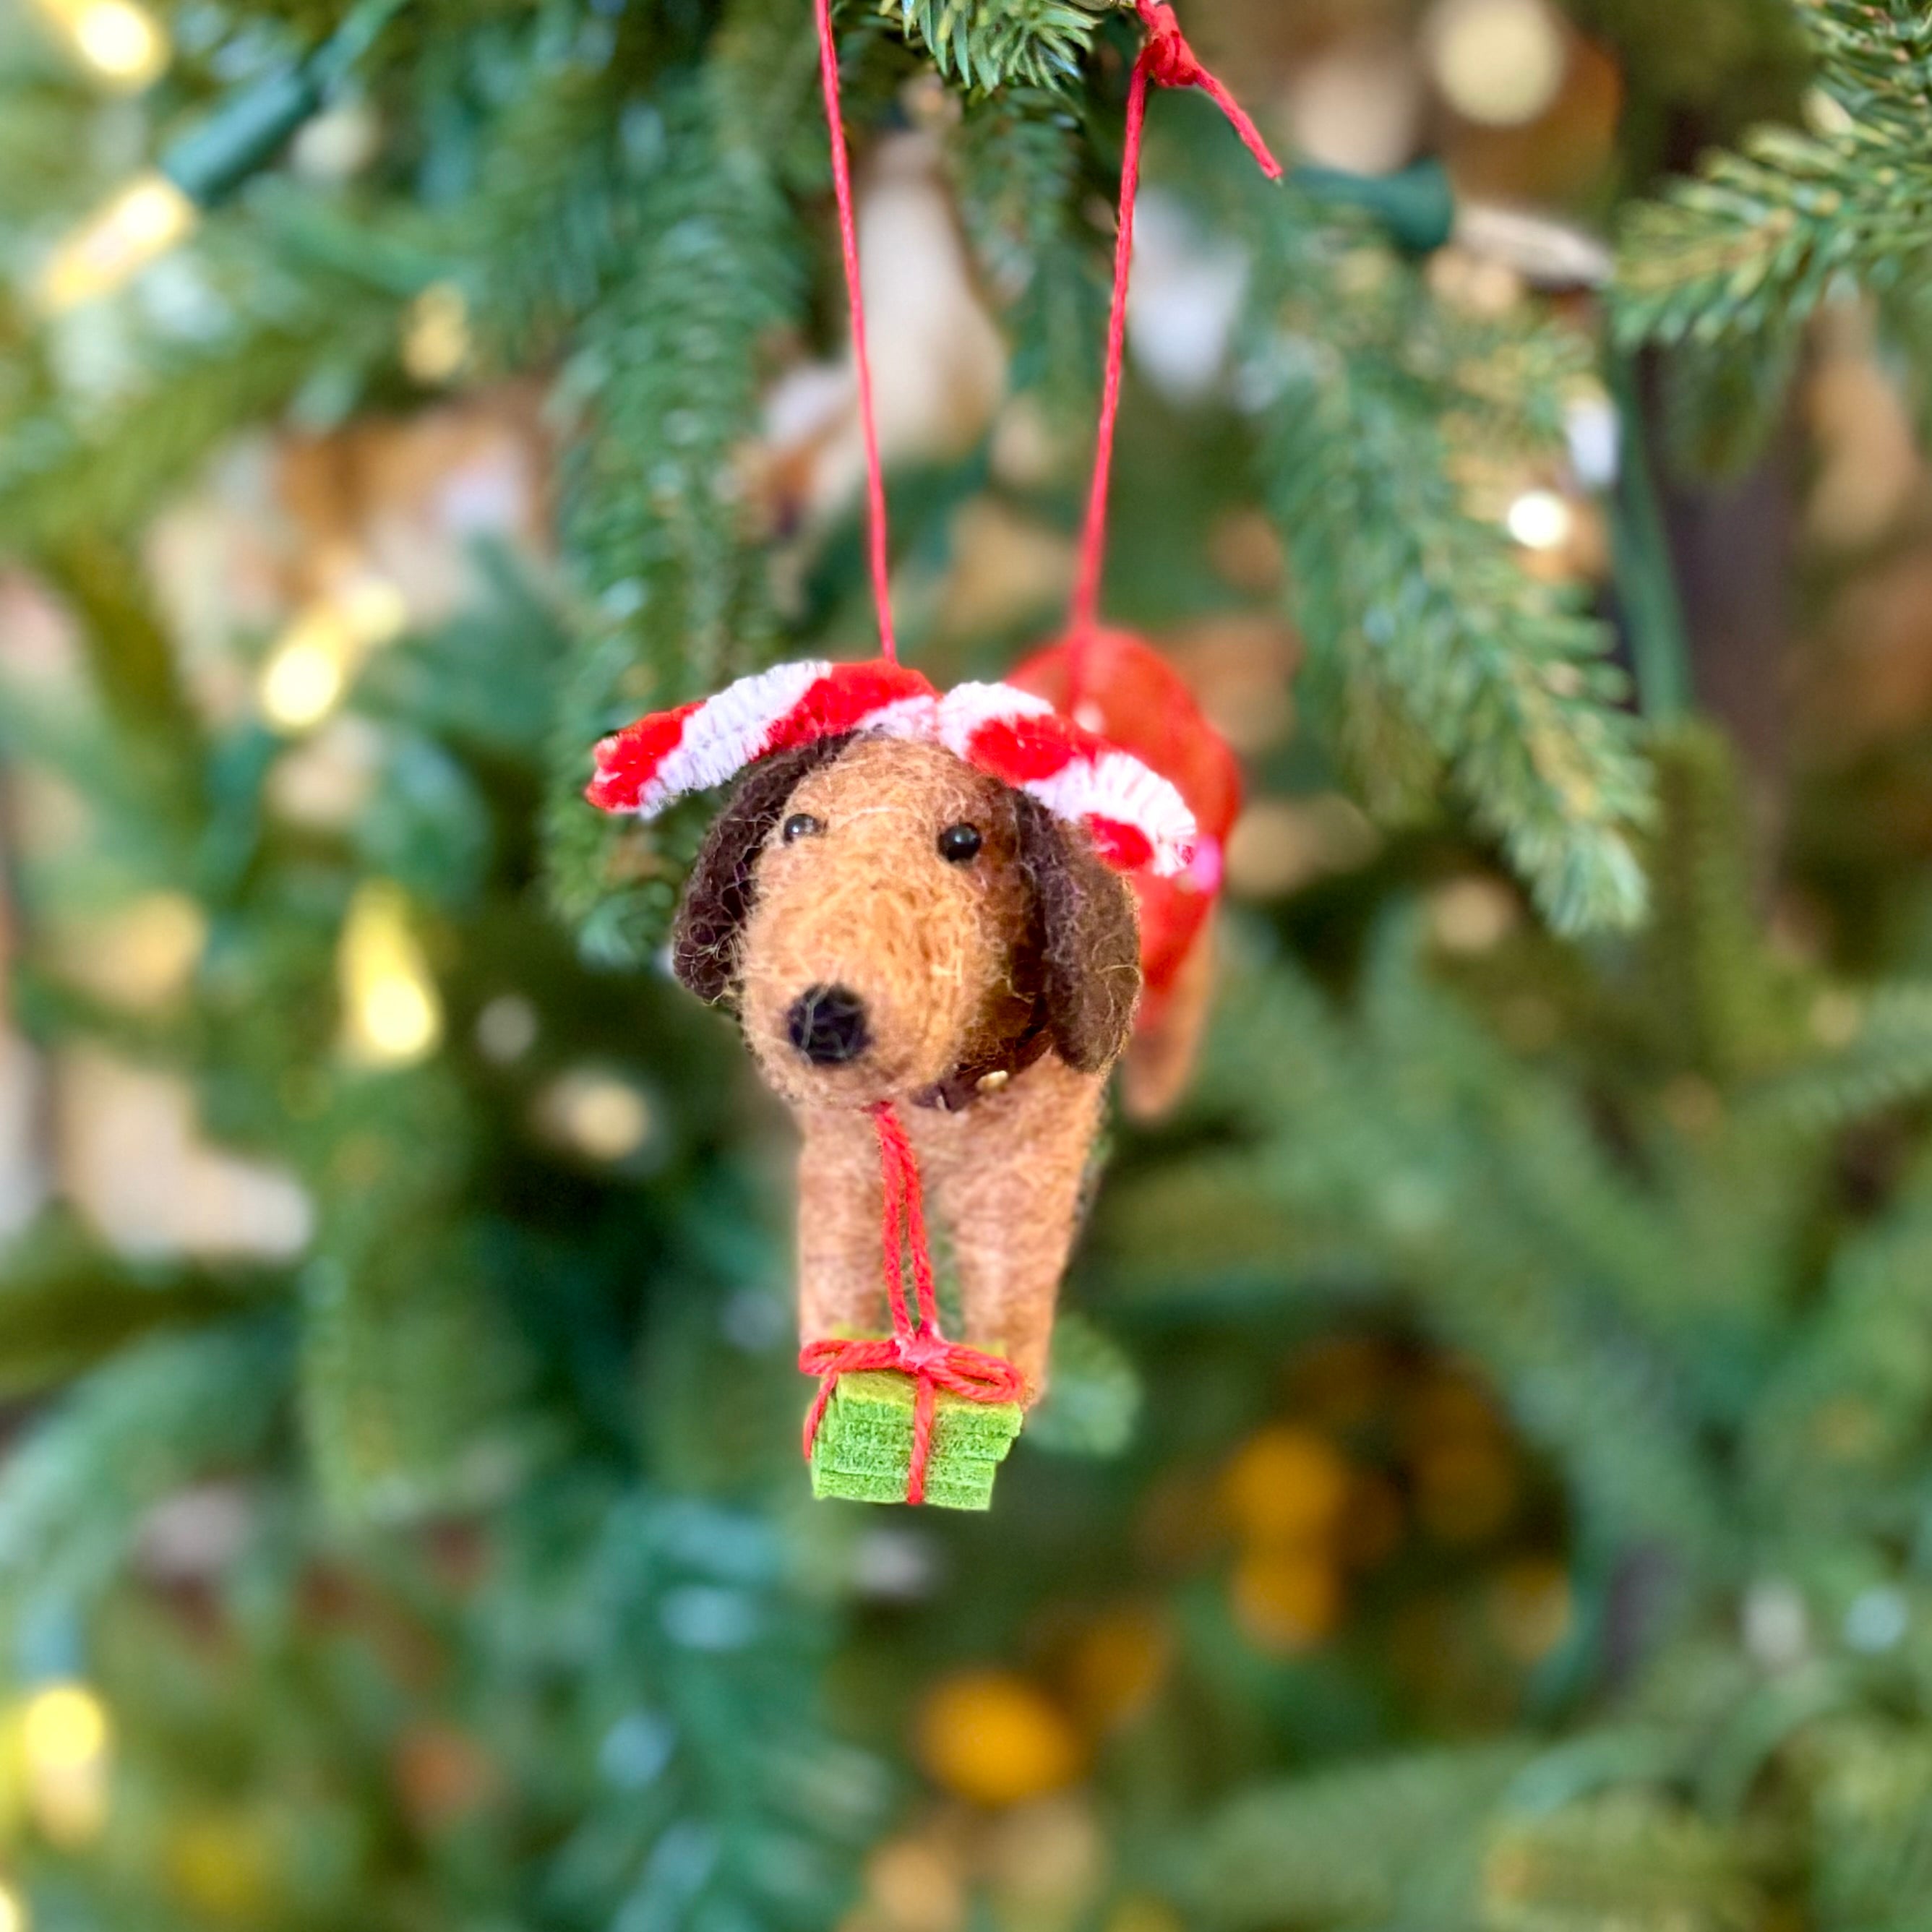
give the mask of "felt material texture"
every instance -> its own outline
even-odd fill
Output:
[[[1136,1120],[1156,1120],[1169,1110],[1181,1096],[1191,1076],[1211,1006],[1216,973],[1218,911],[1216,908],[1198,928],[1162,997],[1144,1005],[1123,1058],[1120,1090],[1125,1113]]]
[[[1040,990],[1033,875],[1019,863],[1016,794],[939,747],[888,738],[860,738],[797,782],[781,820],[753,861],[753,898],[744,928],[740,1010],[749,1045],[769,1084],[794,1103],[864,1106],[883,1099],[906,1100],[1024,1022]],[[790,1036],[790,1012],[808,988],[842,987],[861,1003],[871,1045],[864,1055],[838,1066],[815,1066],[802,1058]],[[949,862],[938,850],[942,833],[964,824],[981,833],[980,848],[969,863]],[[810,819],[816,829],[787,843],[782,826],[794,816]]]
[[[1045,1389],[1058,1289],[1076,1228],[1085,1162],[1100,1118],[1104,1077],[1078,1073],[1052,1053],[961,1114],[909,1108],[902,1117],[922,1171],[930,1212],[950,1239],[964,1321],[961,1340],[1014,1361],[1034,1400]],[[872,1124],[866,1115],[837,1107],[799,1109],[804,1140],[799,1177],[799,1277],[801,1332],[808,1340],[843,1332],[878,1332],[890,1325],[878,1262],[883,1190]]]
[[[1132,900],[1125,885],[1031,796],[1021,793],[1013,800],[1021,861],[1034,886],[1040,938],[1042,989],[1056,1046],[1069,1065],[1082,1072],[1104,1072],[1122,1051],[1132,1026],[1142,983],[1138,928]]]
[[[1130,891],[1096,856],[1084,831],[1055,820],[1034,800],[938,746],[861,734],[808,766],[767,760],[747,775],[706,850],[680,921],[679,971],[687,983],[735,1001],[748,1043],[767,1082],[793,1106],[802,1130],[799,1235],[801,1330],[807,1340],[887,1326],[878,1248],[883,1192],[869,1106],[900,1102],[935,1219],[950,1236],[960,1277],[966,1343],[1009,1355],[1036,1396],[1044,1383],[1054,1301],[1075,1229],[1082,1175],[1100,1114],[1106,1074],[1130,1030],[1138,984],[1138,941]],[[836,987],[864,1013],[866,1049],[835,1064],[814,1064],[794,1041],[793,1016],[808,994]],[[1052,1047],[956,1112],[910,1102],[951,1074],[1026,1032],[1043,1015]],[[940,834],[964,823],[981,834],[978,851],[964,864],[941,856]]]
[[[773,755],[746,774],[708,834],[680,900],[671,938],[672,965],[678,980],[708,1004],[730,1000],[735,991],[741,935],[753,896],[752,862],[784,814],[792,792],[805,774],[837,757],[849,739],[826,737]]]
[[[1129,880],[1138,907],[1145,992],[1136,1024],[1144,1030],[1160,1018],[1166,995],[1180,977],[1220,895],[1222,854],[1239,813],[1244,789],[1238,760],[1199,708],[1185,679],[1144,640],[1120,629],[1098,628],[1058,641],[1026,659],[1010,674],[1011,683],[1050,700],[1060,710],[1076,713],[1175,786],[1194,816],[1198,828],[1195,861],[1172,877],[1138,872]]]
[[[677,796],[719,783],[767,757],[819,738],[859,733],[942,748],[979,770],[1028,794],[1068,824],[1082,826],[1109,862],[1125,871],[1147,868],[1162,876],[1184,872],[1192,862],[1196,820],[1176,787],[1137,758],[1056,711],[1046,699],[1006,684],[967,682],[941,694],[917,672],[884,658],[858,664],[807,662],[776,666],[740,680],[709,699],[645,717],[598,742],[586,796],[602,809],[653,816]]]
[[[878,1503],[905,1502],[914,1425],[914,1385],[904,1375],[883,1372],[846,1375],[838,1383],[814,1442],[811,1467],[814,1495]],[[964,1510],[984,1510],[990,1507],[996,1471],[1022,1428],[1023,1412],[1016,1403],[974,1403],[943,1391],[938,1396],[924,1500],[929,1504]]]

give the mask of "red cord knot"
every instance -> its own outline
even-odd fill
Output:
[[[1152,81],[1166,87],[1198,87],[1214,100],[1264,173],[1270,179],[1280,179],[1282,170],[1253,122],[1222,82],[1202,66],[1186,40],[1172,8],[1161,0],[1137,0],[1137,10],[1147,38],[1138,62]]]
[[[1138,10],[1147,34],[1145,56],[1150,78],[1160,86],[1177,88],[1200,85],[1206,74],[1187,42],[1172,8],[1158,0],[1142,0]]]
[[[895,1340],[900,1360],[909,1371],[922,1374],[945,1358],[949,1346],[944,1337],[934,1331],[922,1328],[909,1335],[896,1336]]]

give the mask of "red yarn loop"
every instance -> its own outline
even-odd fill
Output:
[[[1126,105],[1112,292],[1094,466],[1081,544],[1069,623],[1071,682],[1066,707],[1070,714],[1078,700],[1085,674],[1085,646],[1096,626],[1105,554],[1111,468],[1124,363],[1126,301],[1148,86],[1197,86],[1215,101],[1269,179],[1279,179],[1283,172],[1252,122],[1224,86],[1203,68],[1185,38],[1172,8],[1161,0],[1137,0],[1138,11],[1148,37],[1130,76]]]
[[[1016,1402],[1024,1400],[1025,1382],[1014,1364],[999,1357],[946,1340],[939,1328],[934,1282],[923,1214],[922,1190],[916,1155],[891,1103],[880,1102],[871,1108],[879,1144],[884,1186],[883,1274],[895,1332],[886,1338],[824,1338],[804,1344],[798,1361],[801,1372],[821,1378],[803,1430],[804,1450],[809,1460],[820,1425],[841,1375],[887,1370],[908,1375],[915,1384],[913,1440],[906,1501],[922,1504],[940,1390],[978,1404]],[[902,1254],[910,1261],[914,1299],[908,1304],[902,1269]]]
[[[1095,622],[1105,544],[1107,495],[1124,346],[1125,305],[1147,86],[1198,87],[1214,100],[1268,178],[1279,179],[1283,172],[1252,121],[1223,85],[1200,64],[1166,0],[1136,0],[1147,38],[1131,76],[1127,107],[1113,292],[1096,460],[1069,629],[1076,646]],[[848,294],[860,428],[866,470],[868,562],[883,656],[890,662],[898,656],[891,610],[886,501],[877,434],[848,151],[843,121],[837,47],[830,0],[815,0],[821,83],[827,121],[844,272]]]
[[[856,222],[842,106],[837,49],[832,19],[832,0],[815,0],[821,83],[827,118],[834,187],[850,317],[860,428],[866,463],[868,512],[868,560],[883,658],[896,662],[898,652],[891,613],[886,504],[874,418],[867,334],[857,248]]]

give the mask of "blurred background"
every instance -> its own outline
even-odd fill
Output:
[[[1932,14],[1901,0],[1190,0],[1185,28],[1292,165],[1270,187],[1198,93],[1150,104],[1106,608],[1177,667],[1246,769],[1200,1065],[1115,1119],[1057,1341],[1054,1382],[980,1516],[809,1501],[790,1298],[791,1130],[733,1038],[659,964],[674,895],[714,800],[647,828],[604,820],[578,797],[601,732],[778,658],[872,649],[856,502],[860,464],[809,6],[782,0],[0,0],[0,1932],[1906,1932],[1932,1922],[1932,518],[1924,450],[1932,352]],[[1134,12],[1087,0],[854,0],[839,16],[905,654],[937,679],[999,675],[1060,626],[1091,446]]]

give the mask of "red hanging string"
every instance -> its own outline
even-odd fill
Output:
[[[892,1105],[884,1101],[872,1107],[882,1166],[882,1273],[894,1331],[888,1338],[821,1338],[802,1347],[800,1368],[820,1381],[805,1424],[802,1441],[808,1460],[839,1376],[848,1373],[886,1370],[905,1373],[914,1382],[914,1416],[906,1502],[922,1503],[940,1391],[982,1404],[1022,1401],[1025,1382],[1011,1362],[946,1339],[940,1330],[916,1156]],[[1198,86],[1217,103],[1270,178],[1282,172],[1249,116],[1193,56],[1170,8],[1157,0],[1136,0],[1148,37],[1132,73],[1128,100],[1112,308],[1096,460],[1073,605],[1074,654],[1067,709],[1078,696],[1081,646],[1094,631],[1105,546],[1108,487],[1121,376],[1133,213],[1148,84]],[[890,608],[886,499],[875,427],[850,170],[841,104],[838,59],[830,0],[815,0],[820,65],[851,326],[868,495],[869,559],[883,656],[897,658]],[[907,1300],[902,1262],[909,1259],[914,1299]]]
[[[916,1156],[892,1103],[880,1102],[871,1108],[879,1143],[883,1184],[883,1274],[894,1332],[886,1338],[830,1338],[807,1342],[800,1354],[800,1370],[820,1376],[820,1384],[804,1425],[803,1442],[808,1460],[836,1382],[845,1373],[884,1370],[907,1373],[914,1382],[914,1427],[906,1502],[922,1503],[939,1391],[944,1390],[976,1403],[1016,1402],[1024,1399],[1025,1384],[1016,1366],[1000,1358],[946,1340],[940,1328],[934,1277],[924,1219],[922,1185]],[[910,1258],[914,1298],[908,1305],[902,1267],[902,1254]]]
[[[866,470],[869,561],[882,656],[896,662],[897,650],[891,613],[886,498],[877,437],[853,196],[841,100],[838,55],[832,19],[832,0],[815,0],[821,80],[830,140],[830,151],[850,318],[860,417]]]
[[[890,1338],[830,1338],[807,1342],[800,1352],[800,1368],[821,1380],[804,1426],[804,1447],[808,1460],[837,1380],[844,1373],[888,1369],[908,1374],[915,1384],[914,1433],[906,1500],[922,1502],[939,1393],[942,1389],[976,1402],[1017,1402],[1024,1396],[1024,1382],[1010,1363],[945,1339],[940,1330],[916,1157],[890,1102],[872,1108],[879,1142],[883,1186],[883,1274],[894,1330]],[[886,498],[874,416],[866,320],[831,0],[815,0],[821,80],[827,120],[845,280],[848,289],[868,496],[869,562],[883,657],[897,660],[891,614]],[[915,1302],[908,1306],[902,1270],[902,1253],[910,1257]]]
[[[1147,38],[1132,71],[1127,97],[1112,300],[1096,454],[1070,617],[1069,712],[1074,707],[1082,680],[1086,646],[1095,628],[1105,556],[1110,476],[1123,366],[1135,206],[1149,82],[1170,87],[1198,86],[1216,103],[1268,178],[1278,180],[1283,172],[1253,122],[1223,85],[1201,65],[1186,41],[1172,8],[1159,0],[1136,0]]]

